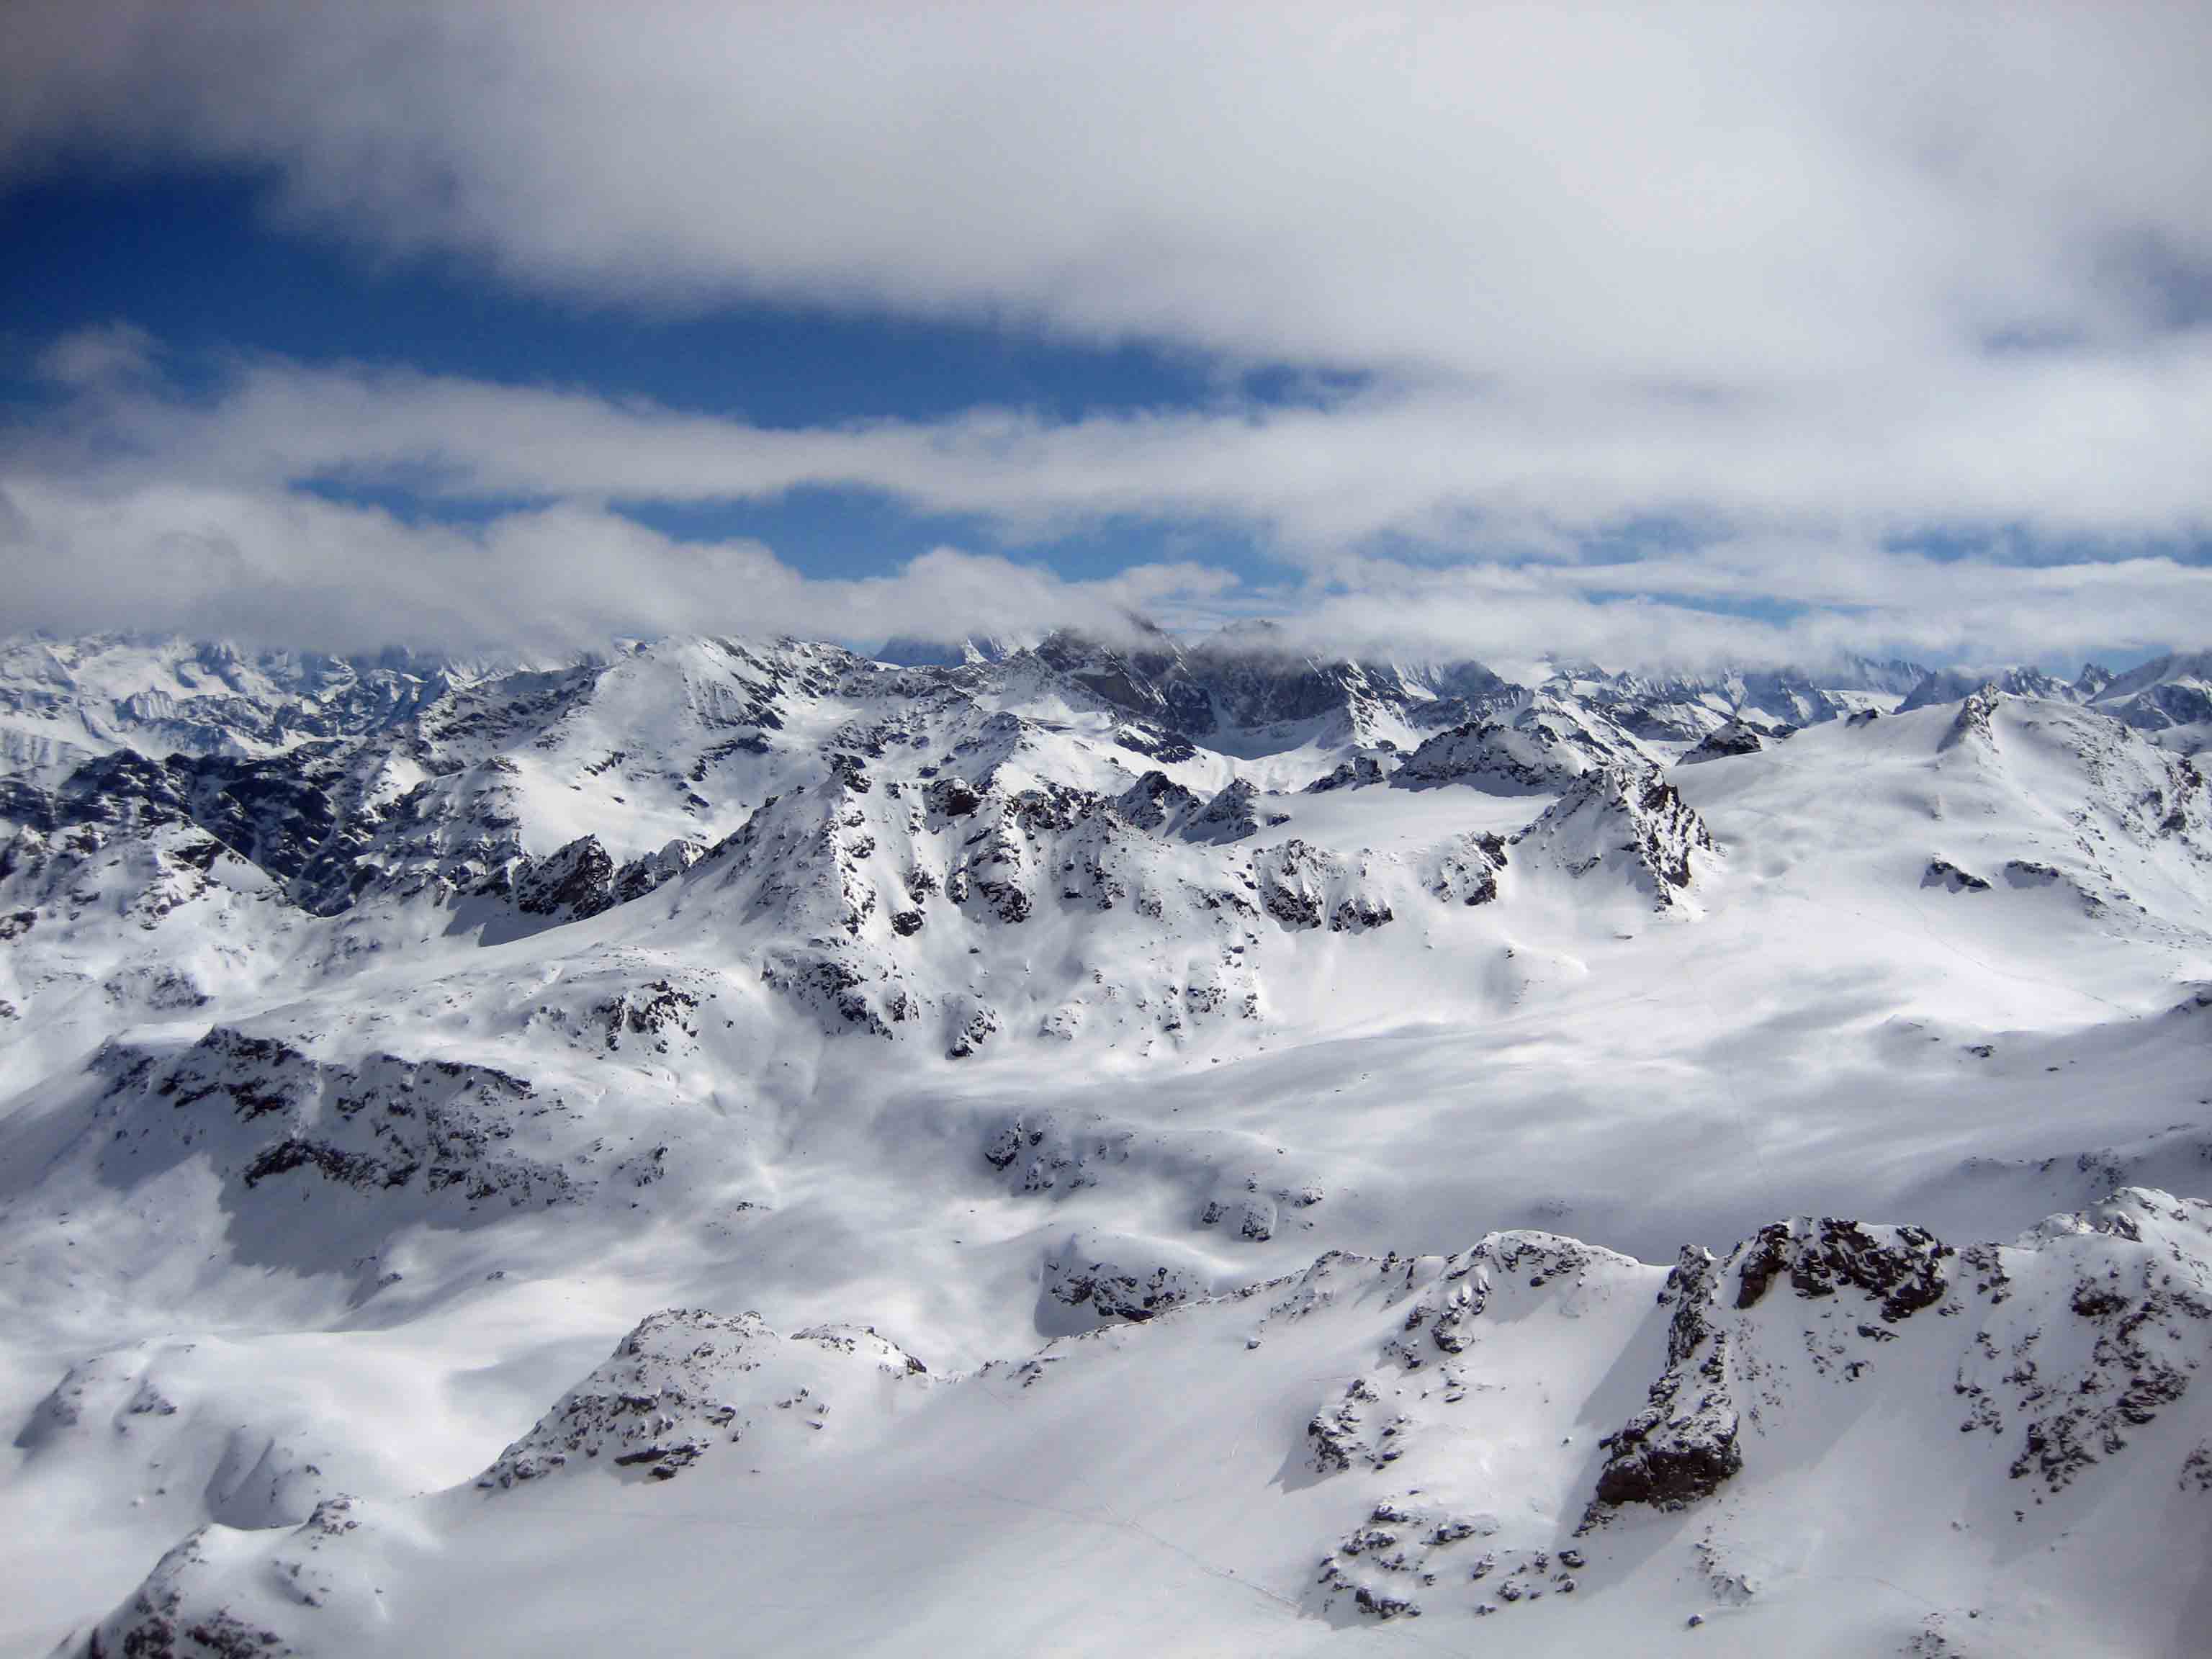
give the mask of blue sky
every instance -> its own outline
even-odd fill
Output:
[[[89,0],[0,16],[16,96],[0,116],[0,568],[13,627],[184,627],[337,648],[409,642],[560,647],[690,626],[871,636],[1103,622],[1136,608],[1188,633],[1270,614],[1321,645],[1526,660],[1547,651],[1638,667],[1899,653],[1942,663],[2125,658],[2202,643],[2212,611],[2212,137],[2197,111],[2212,23],[2187,8],[1808,9],[1756,27],[1711,9],[1595,8],[1573,18],[1442,8],[851,8],[818,15],[483,1],[432,9],[175,8]]]
[[[554,380],[785,428],[869,416],[930,417],[982,403],[1036,407],[1060,416],[1206,400],[1215,390],[1215,367],[1200,355],[1135,341],[1103,346],[1046,340],[1019,328],[753,305],[635,307],[507,289],[458,257],[375,258],[325,236],[284,233],[264,214],[265,184],[245,174],[193,171],[130,179],[82,164],[15,191],[5,204],[11,295],[7,326],[19,378],[46,343],[64,334],[125,319],[153,333],[183,362],[245,347],[311,362],[352,359],[407,362],[441,373],[503,381]]]
[[[264,183],[241,173],[178,172],[134,179],[83,164],[18,191],[2,209],[12,269],[7,335],[9,401],[33,420],[58,399],[36,365],[52,340],[125,319],[161,342],[165,374],[185,391],[209,391],[238,351],[277,354],[304,364],[373,362],[495,382],[567,385],[782,429],[878,418],[929,420],[984,404],[1022,408],[1069,421],[1097,412],[1206,405],[1229,395],[1268,404],[1308,400],[1305,378],[1289,369],[1230,370],[1199,352],[1145,342],[1078,343],[1011,326],[761,304],[634,307],[507,290],[457,258],[378,258],[328,238],[286,232],[261,211]],[[805,489],[765,501],[629,505],[629,514],[683,541],[757,537],[814,574],[878,575],[937,545],[992,544],[992,526],[970,514],[914,513],[872,491]],[[1105,520],[1022,546],[1020,555],[1069,577],[1099,576],[1160,555],[1174,532],[1162,526]],[[441,502],[399,489],[318,487],[329,499],[367,502],[411,517],[481,520],[477,504]],[[1248,538],[1217,530],[1206,537],[1209,554],[1253,573],[1282,574]]]

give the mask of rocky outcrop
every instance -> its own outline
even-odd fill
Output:
[[[1703,820],[1653,764],[1639,768],[1607,764],[1583,775],[1532,824],[1512,839],[1528,863],[1556,869],[1579,881],[1603,870],[1648,896],[1656,911],[1680,908],[1715,852],[1713,839]]]
[[[1233,781],[1183,821],[1179,832],[1184,840],[1208,845],[1220,845],[1247,838],[1261,829],[1257,787],[1247,780],[1238,779]]]
[[[671,1310],[646,1319],[625,1338],[612,1358],[560,1401],[521,1438],[507,1448],[477,1482],[487,1490],[508,1488],[604,1456],[609,1471],[632,1470],[654,1480],[669,1480],[707,1452],[713,1442],[741,1438],[737,1408],[714,1395],[715,1385],[760,1364],[745,1357],[747,1347],[778,1340],[754,1315],[731,1322],[703,1310]]]
[[[1959,709],[1939,744],[1939,752],[1948,752],[1963,745],[1992,752],[1996,745],[1993,720],[2006,695],[1993,684],[1986,684],[1961,700]]]
[[[1059,1110],[1043,1109],[1022,1112],[997,1125],[987,1134],[982,1149],[982,1160],[991,1170],[1002,1173],[1011,1190],[1028,1194],[1072,1193],[1097,1183],[1104,1171],[1128,1161],[1135,1133],[1129,1127],[1097,1116],[1078,1116]]]
[[[512,890],[517,908],[526,915],[569,921],[583,920],[642,896],[687,871],[707,850],[704,843],[690,837],[674,838],[659,849],[617,866],[596,837],[586,834],[542,859],[523,860],[512,877]]]
[[[1923,872],[1919,884],[1923,888],[1942,888],[1952,893],[1989,891],[1991,886],[1990,882],[1963,869],[1947,860],[1930,860]]]
[[[513,890],[517,908],[526,914],[580,920],[600,913],[615,903],[616,871],[613,862],[595,836],[586,835],[562,847],[545,859],[529,862],[514,876]]]
[[[1147,1269],[1126,1268],[1115,1262],[1088,1260],[1071,1249],[1067,1254],[1046,1259],[1043,1269],[1043,1294],[1066,1308],[1091,1314],[1099,1320],[1142,1323],[1205,1294],[1203,1283],[1187,1270],[1158,1263]]]
[[[1156,769],[1146,772],[1114,801],[1114,809],[1122,821],[1140,830],[1159,833],[1179,823],[1199,805],[1198,796],[1170,779],[1164,773]]]
[[[1360,754],[1341,763],[1330,772],[1307,785],[1304,793],[1318,794],[1345,789],[1363,787],[1382,783],[1386,775],[1379,761],[1372,755]]]
[[[1456,836],[1439,851],[1428,882],[1429,890],[1441,902],[1470,907],[1489,903],[1498,896],[1500,877],[1508,864],[1507,841],[1497,833]]]
[[[626,1336],[610,1358],[505,1450],[475,1482],[483,1490],[503,1490],[567,1471],[596,1468],[612,1475],[668,1481],[716,1449],[781,1429],[783,1442],[822,1432],[838,1383],[873,1371],[900,1379],[925,1376],[926,1365],[872,1329],[823,1325],[783,1338],[752,1312],[733,1318],[702,1310],[671,1310],[648,1316]]]
[[[1895,711],[1899,714],[1960,701],[1985,694],[2071,702],[2082,700],[2081,689],[2033,667],[2013,667],[1989,675],[1976,675],[1955,670],[1929,671],[1899,702]]]
[[[319,1060],[285,1041],[217,1025],[195,1043],[173,1047],[107,1044],[90,1067],[106,1082],[95,1110],[106,1139],[99,1160],[112,1178],[128,1183],[188,1152],[205,1157],[225,1182],[232,1212],[327,1186],[377,1197],[394,1224],[418,1211],[441,1213],[451,1225],[477,1212],[578,1202],[592,1192],[594,1157],[556,1132],[581,1123],[581,1115],[557,1093],[543,1095],[526,1079],[483,1066],[380,1054],[350,1066]]]
[[[1313,847],[1297,838],[1256,853],[1252,862],[1261,908],[1285,928],[1294,931],[1322,928],[1336,933],[1367,931],[1393,921],[1393,909],[1374,884],[1364,860],[1351,860]]]
[[[1676,764],[1687,765],[1759,752],[1764,746],[1761,731],[1750,723],[1741,720],[1733,720],[1708,733],[1681,757]]]

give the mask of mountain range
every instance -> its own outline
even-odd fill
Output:
[[[0,647],[0,1654],[1255,1650],[2192,1653],[2212,1607],[2212,653],[2061,678],[1866,660],[1657,676],[1560,662],[1519,684],[1480,664],[1316,654],[1264,624],[1190,642],[1132,618],[1089,632],[887,641],[877,655],[793,638],[627,641],[573,661],[316,656],[163,637],[19,638]]]

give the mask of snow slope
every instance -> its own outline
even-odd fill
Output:
[[[671,641],[533,670],[264,662],[176,642],[19,643],[0,688],[11,744],[0,856],[0,1652],[837,1651],[1304,1651],[1363,1642],[1418,1651],[2194,1651],[2212,1504],[2212,1408],[2202,1389],[2212,1137],[2212,798],[2195,761],[2100,702],[1983,690],[1894,714],[1910,665],[1662,684],[1582,673],[1513,688],[1475,666],[1328,663],[1252,634],[1195,648],[1146,635],[869,659],[800,641]],[[380,672],[414,688],[360,712]]]

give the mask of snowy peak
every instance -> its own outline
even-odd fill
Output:
[[[1461,783],[1500,795],[1556,793],[1592,770],[1619,763],[1646,763],[1652,757],[1641,744],[1610,718],[1577,702],[1553,684],[1508,707],[1477,715],[1428,738],[1407,757],[1390,780],[1403,788]]]
[[[264,755],[302,742],[389,731],[438,702],[470,675],[459,666],[397,655],[380,659],[343,659],[280,652],[249,655],[228,644],[109,635],[76,641],[17,640],[0,647],[0,732],[18,763],[44,749],[51,763],[125,744],[148,755]]]
[[[899,635],[884,642],[875,654],[876,660],[899,666],[921,668],[972,666],[1003,661],[1023,647],[1013,636],[994,634],[965,635],[952,641],[934,640],[915,635]]]
[[[2014,667],[1987,675],[1974,675],[1955,671],[1931,672],[1911,688],[1898,705],[1898,713],[1960,701],[1987,689],[2006,696],[2064,702],[2079,701],[2077,687],[2037,669]]]
[[[1186,647],[1154,629],[1128,641],[1111,642],[1061,630],[1036,647],[1036,659],[1080,694],[1158,729],[1233,754],[1263,754],[1309,744],[1330,748],[1396,748],[1414,726],[1444,724],[1482,701],[1510,696],[1512,688],[1476,663],[1415,665],[1310,654],[1295,648],[1270,624],[1231,629]]]
[[[2127,674],[2109,680],[2091,695],[2094,706],[2183,753],[2196,753],[2212,743],[2212,652],[2161,657]]]
[[[1717,858],[1713,840],[1707,825],[1656,766],[1636,767],[1611,763],[1583,774],[1532,825],[1514,838],[1524,866],[1555,872],[1577,883],[1599,873],[1646,896],[1654,911],[1692,911],[1695,885]]]

